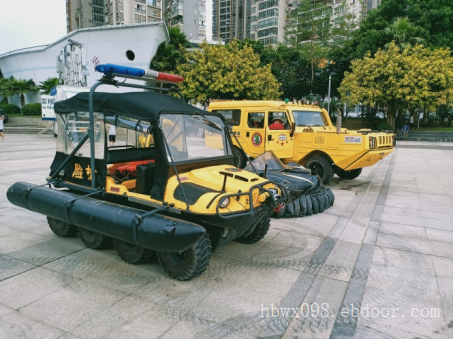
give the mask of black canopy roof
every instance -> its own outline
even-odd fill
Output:
[[[177,98],[168,95],[154,92],[109,93],[93,92],[93,106],[95,112],[101,112],[106,115],[118,115],[130,117],[136,119],[157,122],[158,118],[161,113],[184,113],[199,112],[203,114],[210,114],[210,113],[199,109]],[[88,100],[89,92],[81,92],[69,99],[54,103],[54,112],[62,114],[76,112],[89,112],[89,107]]]

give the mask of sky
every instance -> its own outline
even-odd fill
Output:
[[[22,0],[18,1],[8,0],[0,0],[0,55],[7,52],[23,48],[49,44],[55,42],[66,34],[66,0]]]

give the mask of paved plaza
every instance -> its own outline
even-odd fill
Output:
[[[233,242],[213,255],[207,271],[200,277],[188,282],[179,282],[168,277],[157,263],[135,266],[122,262],[113,249],[99,251],[87,249],[78,238],[59,238],[48,228],[45,216],[21,209],[10,204],[5,194],[9,186],[18,180],[44,185],[55,150],[55,139],[50,135],[41,136],[8,134],[0,142],[0,338],[65,338],[129,338],[207,338],[453,338],[453,148],[440,144],[408,142],[375,166],[365,169],[357,179],[348,181],[335,177],[331,186],[336,198],[335,205],[324,213],[304,218],[272,220],[270,231],[262,241],[250,245]]]

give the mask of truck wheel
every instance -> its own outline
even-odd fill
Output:
[[[158,252],[157,253],[160,265],[170,277],[182,281],[191,279],[199,276],[207,269],[211,255],[211,246],[210,239],[206,233],[201,240],[191,248],[183,252],[178,253]]]
[[[131,264],[140,264],[148,262],[156,258],[156,252],[152,250],[144,248],[140,246],[126,242],[114,238],[114,245],[117,252],[120,258],[124,261]]]
[[[255,243],[264,238],[268,231],[270,226],[270,220],[269,215],[267,215],[261,219],[257,224],[254,229],[251,233],[245,236],[242,236],[236,239],[238,242],[250,244]]]
[[[100,249],[109,247],[112,243],[112,238],[105,235],[82,228],[78,228],[78,233],[79,237],[86,247],[93,249]]]
[[[362,172],[362,168],[351,170],[347,171],[337,167],[335,170],[335,172],[341,179],[350,180],[357,178],[361,173]]]
[[[305,163],[305,167],[309,168],[311,170],[313,175],[319,175],[323,183],[326,185],[332,180],[334,173],[333,167],[330,161],[324,156],[319,155],[311,158]]]
[[[233,153],[235,157],[235,159],[236,167],[240,168],[244,168],[246,166],[247,160],[246,156],[241,149],[237,148],[238,147],[233,147]]]
[[[47,217],[48,224],[53,233],[61,237],[71,237],[76,235],[77,233],[77,227],[73,225],[50,217]]]

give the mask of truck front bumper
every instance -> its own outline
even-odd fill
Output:
[[[393,148],[389,148],[391,149],[385,149],[368,151],[350,165],[343,169],[346,170],[352,170],[361,168],[374,165],[375,164],[386,156],[393,152]]]

